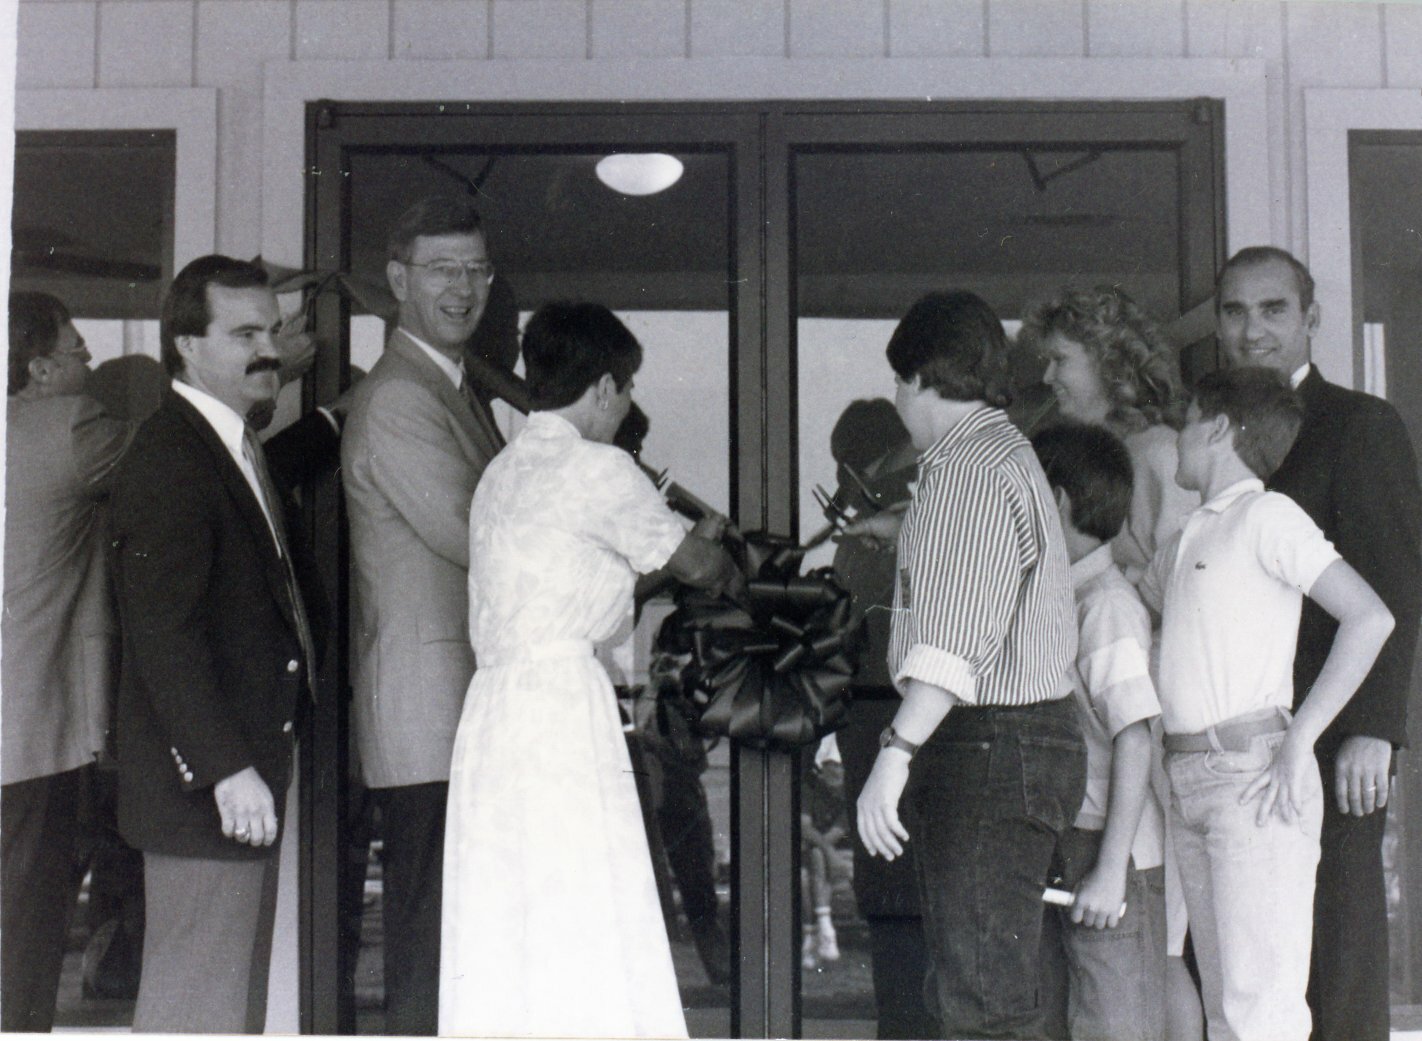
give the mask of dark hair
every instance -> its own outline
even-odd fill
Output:
[[[541,410],[561,408],[574,403],[605,374],[611,374],[618,389],[624,389],[642,362],[642,347],[626,326],[604,305],[586,302],[553,302],[540,307],[529,319],[524,331],[522,345],[527,384],[533,409]]]
[[[999,318],[981,298],[965,290],[931,292],[914,303],[895,328],[885,352],[898,377],[908,382],[918,375],[922,388],[933,388],[942,398],[957,401],[983,401],[1000,408],[1011,403],[1007,368],[1008,346]]]
[[[1113,539],[1120,531],[1128,515],[1133,490],[1133,469],[1128,451],[1120,439],[1105,427],[1073,423],[1051,426],[1032,437],[1031,442],[1051,486],[1065,490],[1071,504],[1070,520],[1077,530],[1104,542]]]
[[[1303,417],[1302,402],[1283,375],[1272,369],[1252,366],[1210,372],[1200,378],[1193,391],[1193,398],[1203,420],[1225,414],[1232,425],[1234,449],[1241,461],[1261,480],[1268,480],[1286,457],[1299,431]]]
[[[846,407],[834,425],[830,438],[830,453],[836,463],[862,469],[883,456],[889,451],[909,441],[910,436],[892,402],[882,398],[855,400]]]
[[[1029,310],[1018,338],[1019,345],[1040,351],[1054,332],[1082,347],[1095,364],[1111,408],[1108,419],[1120,429],[1133,433],[1161,423],[1177,427],[1184,411],[1176,350],[1141,307],[1116,287],[1102,286],[1088,290],[1066,289]]]
[[[612,444],[616,447],[621,448],[634,458],[639,458],[645,439],[649,432],[650,426],[649,416],[633,401],[628,412],[614,434]]]
[[[8,394],[14,395],[29,384],[29,364],[35,359],[48,356],[55,350],[61,328],[72,319],[66,307],[57,297],[41,292],[19,292],[9,296],[9,361]]]
[[[1252,246],[1241,249],[1228,259],[1218,273],[1215,286],[1215,307],[1218,314],[1221,292],[1226,276],[1237,268],[1251,267],[1274,261],[1286,264],[1294,274],[1301,310],[1306,312],[1315,301],[1315,282],[1308,268],[1288,251],[1274,246]]]
[[[420,237],[453,234],[482,234],[482,222],[471,202],[463,196],[449,195],[435,195],[420,199],[401,214],[390,229],[387,242],[389,260],[409,262],[414,241]]]
[[[269,286],[269,278],[265,270],[257,264],[221,255],[213,254],[194,259],[178,273],[163,300],[160,319],[160,355],[165,371],[175,377],[183,371],[184,364],[176,345],[176,338],[182,336],[205,336],[212,320],[208,291],[208,286],[217,285],[230,290]]]

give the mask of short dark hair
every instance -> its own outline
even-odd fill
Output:
[[[9,349],[8,394],[13,395],[24,389],[29,383],[29,364],[35,359],[49,356],[56,348],[61,328],[72,319],[63,302],[51,294],[39,292],[18,292],[9,296]]]
[[[1261,480],[1268,480],[1283,461],[1293,444],[1303,421],[1302,402],[1285,377],[1273,369],[1249,366],[1206,373],[1196,384],[1192,397],[1203,419],[1226,415],[1232,425],[1234,449],[1241,461]]]
[[[522,350],[532,407],[541,410],[561,408],[574,403],[605,374],[611,374],[619,390],[624,389],[642,362],[642,346],[621,321],[606,307],[598,303],[561,301],[544,304],[529,319],[523,334]]]
[[[1008,345],[1000,320],[985,301],[971,292],[955,290],[929,293],[914,303],[896,327],[885,350],[890,364],[898,376],[907,382],[918,375],[922,388],[932,388],[944,399],[958,401],[983,401],[1001,408],[1011,403],[1008,376]]]
[[[254,263],[215,254],[197,258],[184,267],[175,278],[163,300],[160,319],[160,356],[165,370],[171,376],[178,376],[183,370],[183,360],[176,346],[176,339],[181,336],[205,336],[212,320],[208,291],[210,285],[233,289],[269,286],[269,276],[262,267]]]
[[[408,263],[415,240],[420,237],[453,234],[482,234],[482,222],[477,211],[466,197],[454,195],[433,195],[421,199],[405,210],[396,220],[389,233],[387,241],[389,259]]]
[[[1215,288],[1215,307],[1217,314],[1220,306],[1220,295],[1226,276],[1237,268],[1251,267],[1274,261],[1286,264],[1294,274],[1301,310],[1306,312],[1315,300],[1315,282],[1308,268],[1291,253],[1277,246],[1248,246],[1237,252],[1227,260],[1218,273]]]
[[[1053,332],[1081,346],[1094,363],[1110,406],[1110,419],[1118,430],[1138,431],[1161,423],[1177,427],[1184,408],[1176,349],[1142,307],[1116,286],[1099,286],[1089,290],[1066,288],[1028,310],[1017,343],[1040,352]]]
[[[1041,430],[1030,440],[1051,486],[1065,491],[1071,502],[1070,520],[1077,530],[1104,542],[1115,538],[1127,519],[1133,491],[1133,469],[1128,450],[1120,439],[1105,427],[1066,422]]]

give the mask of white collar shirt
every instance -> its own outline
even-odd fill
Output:
[[[266,520],[279,554],[281,545],[266,498],[262,491],[260,480],[244,450],[244,438],[247,427],[245,420],[226,404],[213,396],[179,379],[174,379],[171,384],[175,392],[192,404],[212,428],[244,476]]]
[[[407,329],[401,327],[401,332],[426,354],[452,382],[456,389],[460,389],[464,378],[464,371],[462,363],[453,360],[416,336]]]
[[[1247,479],[1228,487],[1189,515],[1182,530],[1157,555],[1141,584],[1142,598],[1159,611],[1163,605],[1158,692],[1166,733],[1194,734],[1233,718],[1267,708],[1290,709],[1293,703],[1293,665],[1302,598],[1339,554],[1305,512],[1286,495],[1265,491],[1261,480]]]
[[[1311,366],[1311,362],[1306,362],[1293,372],[1290,377],[1290,383],[1293,390],[1297,391],[1308,374]]]

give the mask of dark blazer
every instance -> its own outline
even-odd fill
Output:
[[[306,692],[306,667],[282,565],[257,498],[211,426],[187,401],[169,389],[158,411],[143,424],[115,476],[111,512],[112,560],[123,642],[116,727],[119,768],[119,830],[138,849],[177,856],[241,859],[267,857],[272,849],[257,849],[223,838],[212,789],[215,782],[253,765],[271,789],[280,818],[291,774],[295,714]],[[304,455],[320,451],[322,417],[316,416],[288,440]],[[306,467],[283,464],[278,450],[270,468],[276,480]],[[328,428],[324,453],[334,456],[336,433]]]
[[[1422,561],[1419,556],[1422,498],[1416,460],[1408,432],[1396,410],[1385,400],[1326,382],[1313,366],[1299,388],[1305,410],[1304,422],[1293,447],[1268,485],[1294,499],[1322,529],[1343,557],[1371,585],[1395,617],[1395,627],[1369,675],[1318,744],[1321,755],[1333,751],[1345,736],[1375,736],[1403,747],[1407,742],[1407,702],[1422,605]],[[1296,705],[1307,695],[1329,652],[1337,626],[1333,618],[1308,599],[1303,607],[1294,672]]]

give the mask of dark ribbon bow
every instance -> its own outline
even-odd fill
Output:
[[[694,655],[690,675],[710,696],[699,721],[703,730],[758,747],[773,746],[791,748],[809,744],[843,724],[848,710],[848,690],[853,668],[845,652],[850,640],[850,595],[837,584],[829,568],[799,576],[804,549],[790,539],[751,532],[737,546],[737,561],[748,582],[743,602],[688,589],[679,600],[680,644]]]

